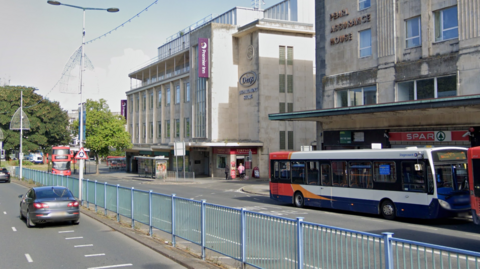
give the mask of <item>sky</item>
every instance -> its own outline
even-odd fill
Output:
[[[70,68],[71,72],[66,73],[67,80],[60,80],[70,58],[82,43],[82,25],[83,13],[81,9],[64,6],[49,5],[46,0],[0,0],[0,85],[25,86],[37,88],[37,93],[51,100],[58,101],[63,109],[70,111],[78,108],[79,103],[88,99],[98,100],[102,98],[106,100],[112,112],[120,112],[120,100],[127,98],[125,92],[130,91],[130,81],[128,74],[137,69],[144,63],[157,56],[157,48],[166,42],[166,38],[193,24],[211,14],[219,15],[236,6],[252,7],[252,0],[174,0],[167,1],[161,0],[117,30],[85,46],[86,55],[93,65],[93,69],[87,69],[82,80],[84,85],[82,95],[78,94],[79,90],[79,67]],[[85,19],[86,41],[102,36],[127,21],[156,1],[154,0],[60,0],[62,4],[96,8],[106,8],[115,7],[121,9],[116,14],[98,10],[87,10]],[[267,0],[263,9],[281,1]]]

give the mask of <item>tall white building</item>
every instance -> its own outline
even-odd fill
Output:
[[[127,92],[128,104],[127,127],[132,136],[133,148],[127,151],[127,170],[133,172],[139,171],[134,156],[169,156],[169,169],[184,168],[179,157],[177,165],[173,150],[174,142],[185,142],[186,148],[185,169],[199,175],[224,176],[225,166],[237,167],[241,162],[247,169],[247,175],[251,175],[253,167],[258,167],[261,177],[268,177],[268,152],[283,150],[299,150],[301,145],[311,145],[315,139],[315,124],[302,122],[270,122],[268,114],[315,109],[314,91],[315,79],[314,67],[315,55],[314,0],[286,0],[264,10],[236,7],[217,17],[208,17],[179,32],[158,48],[158,56],[139,69],[129,74],[131,81],[131,90]]]

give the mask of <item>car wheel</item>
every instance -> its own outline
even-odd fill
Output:
[[[395,219],[396,215],[395,206],[392,201],[388,200],[384,200],[381,204],[381,209],[380,207],[381,213],[381,215],[386,219],[391,220]]]
[[[301,192],[296,192],[294,196],[294,202],[295,206],[300,208],[304,206],[304,198]]]
[[[27,211],[26,218],[26,224],[28,228],[34,227],[36,225],[31,221],[29,211]]]

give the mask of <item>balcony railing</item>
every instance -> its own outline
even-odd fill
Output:
[[[164,74],[162,74],[157,77],[147,78],[141,83],[135,84],[137,85],[132,85],[132,90],[135,89],[142,87],[147,86],[154,83],[157,83],[172,77],[187,73],[190,71],[190,67],[188,64],[186,67],[182,67],[178,68],[174,71],[170,69]]]

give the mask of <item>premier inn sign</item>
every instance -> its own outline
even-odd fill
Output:
[[[209,69],[208,63],[209,63],[208,59],[209,43],[209,39],[207,38],[199,38],[198,41],[198,77],[203,78],[208,78],[209,76],[209,72],[208,67]]]

